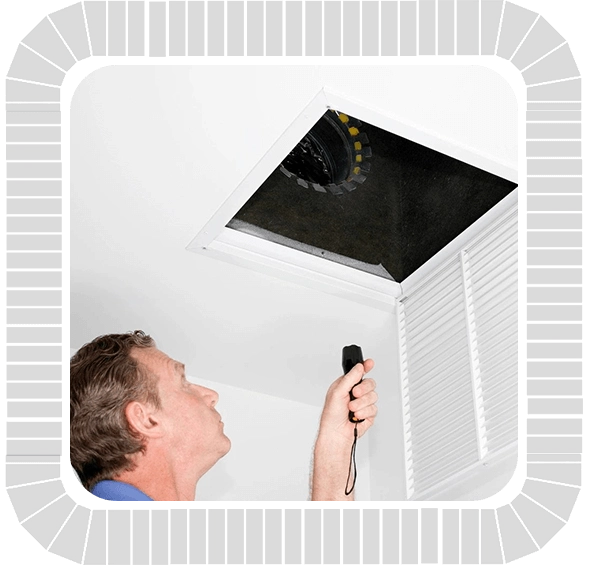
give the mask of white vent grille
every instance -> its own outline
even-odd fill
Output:
[[[475,238],[450,261],[399,300],[398,309],[404,427],[406,452],[407,496],[417,498],[436,491],[454,477],[517,440],[517,213],[515,207],[495,224]]]

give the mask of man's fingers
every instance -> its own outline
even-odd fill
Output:
[[[376,382],[371,378],[364,378],[364,380],[358,385],[353,388],[353,393],[354,397],[359,398],[375,390],[376,386]]]
[[[373,421],[376,416],[378,412],[378,408],[374,403],[361,409],[354,411],[355,417],[360,420],[369,420]]]
[[[376,403],[378,399],[377,392],[372,391],[354,400],[349,403],[348,407],[350,411],[355,412]]]

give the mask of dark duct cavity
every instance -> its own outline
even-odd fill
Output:
[[[386,278],[402,281],[518,186],[512,182],[367,123],[331,110],[323,116],[238,212],[227,226],[294,248]]]

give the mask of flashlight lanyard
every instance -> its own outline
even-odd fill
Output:
[[[357,477],[357,470],[355,458],[356,448],[358,435],[357,424],[364,421],[356,418],[353,412],[349,411],[348,420],[355,424],[354,431],[354,437],[350,456],[348,476],[345,487],[345,496],[350,495],[353,491]],[[363,364],[364,360],[361,348],[357,344],[343,347],[342,354],[342,366],[345,376],[359,363]],[[352,463],[354,473],[351,488],[348,488],[352,471]],[[355,401],[352,388],[349,392],[349,397],[350,401]],[[358,386],[362,381],[363,376],[357,384],[352,386]]]
[[[357,421],[354,428],[354,438],[350,458],[348,477],[346,483],[345,491],[345,495],[347,496],[352,493],[355,486],[356,481],[357,477],[357,470],[355,457],[357,441],[358,436],[357,427]],[[348,491],[348,485],[350,481],[352,466],[352,462],[354,471],[353,481],[350,489]]]

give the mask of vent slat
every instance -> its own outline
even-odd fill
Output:
[[[409,390],[417,394],[419,394],[422,389],[437,382],[441,379],[448,378],[452,375],[469,367],[469,360],[468,355],[460,355],[456,357],[451,358],[449,362],[438,365],[428,371],[426,371],[419,377],[415,374],[414,380],[409,383]]]
[[[487,251],[487,249],[494,248],[507,239],[507,235],[517,234],[518,222],[517,211],[513,218],[509,218],[499,224],[490,231],[474,242],[470,244],[466,249],[470,252],[476,254],[482,253]]]
[[[471,421],[471,425],[457,426],[451,429],[447,429],[445,433],[434,437],[427,441],[422,442],[416,441],[416,447],[413,448],[413,457],[414,461],[420,461],[428,449],[433,454],[439,452],[446,451],[449,446],[457,444],[460,439],[472,437],[476,440],[476,429]]]
[[[435,484],[465,469],[466,467],[479,461],[477,444],[470,442],[463,446],[459,446],[454,452],[450,452],[446,458],[442,458],[438,461],[433,461],[424,463],[423,468],[427,472],[415,472],[414,477],[417,491],[426,490]]]
[[[493,395],[501,387],[505,386],[508,382],[513,381],[517,382],[518,377],[517,364],[517,356],[509,356],[505,358],[503,363],[497,363],[494,370],[490,370],[487,364],[481,366],[481,384],[483,395]]]
[[[494,453],[500,451],[505,448],[513,444],[517,444],[517,427],[505,432],[492,440],[489,445],[489,452]]]
[[[512,387],[517,387],[518,381],[516,373],[510,375],[506,378],[498,382],[491,384],[482,387],[483,398],[485,403],[492,403],[498,394],[502,393]],[[495,415],[491,413],[490,418],[496,417]]]
[[[518,415],[507,414],[505,421],[496,422],[488,432],[487,446],[490,451],[494,449],[495,443],[500,441],[501,438],[514,435],[513,439],[517,439],[518,435]]]
[[[443,468],[449,467],[460,458],[464,456],[472,457],[473,454],[478,453],[477,437],[468,439],[461,444],[459,444],[452,449],[431,458],[427,458],[416,463],[417,467],[427,471],[414,473],[416,482],[427,479],[431,476],[439,474]],[[456,468],[453,472],[457,472],[463,469]]]
[[[475,323],[477,329],[483,324],[488,324],[491,319],[503,313],[508,317],[513,315],[517,316],[517,293],[514,292],[511,298],[506,299],[502,296],[497,297],[499,300],[489,300],[486,304],[477,302],[475,305],[475,309],[478,313]]]
[[[453,364],[449,370],[445,373],[437,372],[433,379],[424,382],[418,387],[409,387],[409,392],[410,402],[421,399],[421,397],[428,393],[433,394],[437,394],[441,391],[453,386],[460,381],[465,381],[471,384],[471,376],[468,372],[464,372],[456,370],[458,366],[466,361],[465,359],[459,359],[457,363]]]
[[[494,321],[484,325],[480,325],[478,320],[475,325],[479,334],[485,336],[485,339],[489,339],[491,335],[497,335],[501,332],[506,331],[509,327],[513,332],[515,327],[519,329],[515,331],[520,335],[520,322],[518,313],[514,312],[506,317],[501,317]]]
[[[427,310],[439,304],[443,304],[448,301],[453,292],[462,285],[462,276],[458,266],[453,278],[451,275],[450,279],[443,284],[435,287],[428,292],[422,295],[412,296],[405,302],[406,309],[411,308],[415,316],[421,316]]]
[[[422,434],[429,430],[438,429],[441,427],[449,424],[462,414],[467,413],[470,409],[470,413],[473,414],[473,398],[471,397],[457,407],[458,409],[458,413],[434,413],[419,421],[412,422],[412,429],[418,434]]]
[[[409,300],[424,300],[429,299],[430,293],[437,292],[441,285],[447,285],[454,276],[458,276],[459,272],[460,264],[458,259],[454,259],[440,270],[428,277],[426,281],[414,288],[402,299],[405,303]]]
[[[437,424],[420,429],[418,425],[411,428],[411,436],[414,442],[417,441],[423,444],[427,441],[430,441],[432,437],[436,438],[441,435],[445,435],[449,430],[458,429],[469,426],[475,427],[474,415],[473,411],[465,410],[454,414],[450,414],[445,418],[438,420]]]
[[[518,393],[517,383],[509,382],[506,387],[501,387],[491,396],[487,398],[484,398],[483,403],[486,412],[489,411],[489,413],[486,417],[486,428],[487,426],[487,422],[494,422],[504,418],[498,414],[508,414],[507,410],[509,406],[516,404]]]
[[[518,351],[520,348],[520,343],[515,342],[509,347],[504,351],[500,351],[495,355],[488,354],[481,356],[481,365],[484,373],[490,367],[495,367],[499,363],[503,363],[509,359],[516,361],[518,357]]]
[[[500,246],[501,245],[510,238],[517,233],[518,224],[517,215],[513,218],[500,224],[490,232],[474,242],[467,247],[468,252],[475,254],[486,253],[490,250]]]
[[[498,286],[508,286],[505,284],[509,279],[516,283],[517,271],[516,258],[515,256],[508,259],[512,264],[512,268],[505,268],[502,270],[492,272],[491,275],[478,281],[475,281],[472,287],[474,299],[480,301],[481,297],[486,296]]]
[[[512,407],[503,413],[503,418],[501,417],[496,420],[492,421],[487,429],[486,435],[488,444],[503,435],[505,435],[513,431],[517,431],[518,425],[518,412],[517,407]]]
[[[482,281],[487,280],[493,277],[497,273],[503,272],[508,270],[512,270],[513,264],[516,260],[518,250],[516,241],[511,246],[503,250],[499,250],[490,257],[484,256],[481,260],[477,261],[471,256],[471,278],[478,287]]]
[[[481,313],[486,314],[493,309],[498,309],[501,304],[506,304],[506,300],[511,296],[517,292],[517,286],[516,282],[511,280],[505,282],[502,286],[489,296],[479,297],[474,298],[474,303],[475,311],[480,315]]]
[[[433,312],[427,311],[419,315],[411,309],[405,308],[408,337],[412,337],[422,332],[434,322]],[[455,313],[464,312],[464,299],[463,295],[457,293],[451,295],[448,301],[442,304],[438,307],[438,311],[443,318],[448,318]]]
[[[513,237],[511,242],[506,243],[501,247],[494,249],[489,253],[476,256],[469,254],[471,267],[471,277],[475,280],[480,280],[481,277],[485,276],[493,270],[498,268],[508,257],[517,256],[517,241]]]
[[[425,373],[429,372],[434,366],[445,365],[447,361],[462,356],[466,356],[468,360],[468,336],[460,334],[460,335],[455,336],[455,340],[450,343],[448,348],[443,348],[442,357],[433,361],[419,363],[415,358],[412,352],[408,352],[409,365],[410,381],[411,381]]]
[[[504,432],[497,435],[488,442],[487,447],[487,452],[489,456],[495,456],[497,452],[499,452],[509,446],[513,444],[517,444],[518,431],[518,427],[514,425],[514,427],[504,430]]]
[[[473,390],[469,372],[468,377],[463,375],[465,378],[460,379],[453,384],[449,384],[445,387],[432,393],[425,393],[421,399],[416,399],[414,403],[414,411],[416,414],[435,409],[438,404],[442,405],[445,401],[449,401],[453,395],[458,399],[466,395],[473,395]]]
[[[493,343],[489,343],[485,346],[480,346],[480,350],[479,352],[481,365],[485,365],[491,359],[504,351],[508,355],[512,354],[515,349],[517,349],[517,329],[510,333],[499,338]]]
[[[467,335],[459,332],[454,339],[444,343],[441,347],[431,350],[429,354],[417,355],[416,348],[412,347],[408,349],[409,356],[413,355],[417,359],[421,359],[421,363],[409,364],[409,373],[416,378],[429,372],[434,365],[434,362],[438,362],[443,363],[452,356],[464,351],[468,350]]]
[[[425,338],[413,345],[413,355],[428,355],[435,350],[439,349],[444,343],[455,341],[458,336],[467,336],[467,329],[461,325],[458,324],[447,331],[441,331],[435,330],[426,334]]]
[[[520,217],[517,209],[514,214],[503,222],[494,227],[491,231],[478,238],[475,242],[470,244],[466,249],[471,253],[477,255],[487,252],[487,250],[498,245],[503,245],[504,242],[520,233],[519,224]]]

